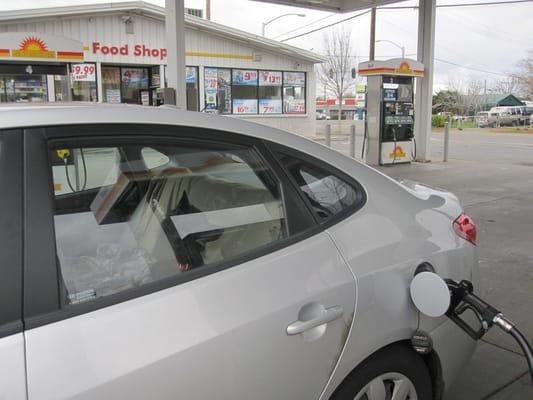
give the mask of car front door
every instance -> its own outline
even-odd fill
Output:
[[[355,301],[355,281],[327,233],[318,226],[301,198],[260,142],[227,133],[219,134],[179,127],[135,126],[120,127],[115,125],[26,130],[25,135],[26,240],[25,245],[25,332],[28,398],[32,400],[51,399],[255,399],[318,399],[341,355],[353,317]]]

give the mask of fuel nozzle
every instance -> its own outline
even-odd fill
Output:
[[[533,383],[533,351],[526,338],[512,322],[503,316],[501,312],[474,294],[474,288],[470,281],[463,280],[459,282],[449,279],[443,279],[433,272],[427,270],[415,274],[410,286],[411,297],[418,310],[427,316],[434,317],[447,316],[473,339],[477,341],[483,337],[492,326],[497,326],[513,337],[522,349],[528,364],[531,378]],[[480,327],[476,330],[461,317],[469,309],[479,321]]]
[[[475,340],[478,340],[484,336],[487,331],[491,328],[493,324],[498,323],[503,320],[506,321],[500,311],[496,309],[473,293],[474,288],[470,281],[462,280],[459,283],[450,279],[444,279],[450,291],[451,298],[449,307],[446,314],[450,319],[460,327],[471,337]],[[473,329],[461,316],[468,310],[472,311],[477,318],[480,324],[479,330]],[[513,325],[507,321],[508,324]]]

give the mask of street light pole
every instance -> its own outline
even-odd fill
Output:
[[[405,58],[405,47],[398,44],[394,42],[389,40],[384,39],[382,40],[376,40],[376,44],[378,42],[386,42],[391,44],[401,49],[402,53],[402,58]]]
[[[288,16],[294,16],[303,17],[307,16],[305,14],[297,13],[287,13],[278,16],[266,22],[263,22],[262,25],[262,34],[263,38],[265,35],[265,27],[269,24],[283,17]]]

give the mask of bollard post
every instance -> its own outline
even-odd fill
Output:
[[[331,125],[329,124],[326,125],[325,138],[325,145],[329,147],[331,147]]]
[[[353,158],[355,158],[356,148],[356,127],[355,125],[351,125],[350,130],[350,156]]]
[[[443,160],[445,162],[447,162],[448,157],[449,139],[450,129],[449,122],[446,122],[444,128],[444,141]]]

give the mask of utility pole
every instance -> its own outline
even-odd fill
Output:
[[[370,45],[369,56],[369,60],[372,61],[375,59],[375,35],[376,15],[376,9],[375,7],[371,9],[371,15],[370,36]]]
[[[206,18],[207,20],[211,20],[211,0],[206,0]]]

